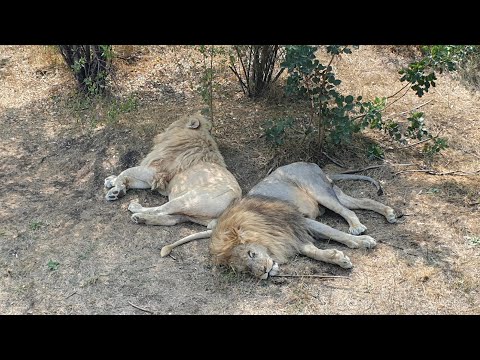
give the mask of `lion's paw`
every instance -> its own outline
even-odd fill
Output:
[[[112,175],[105,178],[104,183],[105,188],[109,189],[113,187],[115,181],[117,177],[118,176]]]
[[[139,213],[136,213],[131,216],[132,221],[136,223],[136,224],[140,224],[145,223],[145,219],[141,216],[143,215]]]
[[[329,250],[331,251],[330,258],[332,259],[332,263],[336,264],[343,268],[348,269],[353,267],[353,266],[349,258],[341,251],[334,249]]]
[[[125,196],[126,192],[126,189],[123,187],[120,188],[116,187],[112,187],[107,193],[105,197],[107,201],[113,201]]]
[[[367,227],[362,224],[360,224],[354,227],[350,226],[349,230],[350,234],[355,235],[359,235],[366,231],[367,229]]]
[[[274,276],[278,274],[279,272],[279,267],[278,263],[274,262],[274,263],[271,270],[270,270],[268,274],[270,275],[268,276]]]
[[[140,212],[143,207],[136,201],[131,201],[129,205],[128,206],[128,210],[133,213],[137,213]]]
[[[357,242],[360,248],[374,248],[376,245],[377,244],[375,239],[367,235],[361,235],[363,236],[358,236]]]
[[[386,218],[389,223],[396,223],[397,221],[397,217],[393,209],[391,208],[390,207],[387,211]]]

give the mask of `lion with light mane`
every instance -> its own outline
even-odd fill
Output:
[[[128,189],[149,189],[156,190],[169,198],[169,202],[157,207],[143,207],[137,202],[130,202],[128,209],[133,213],[132,220],[137,223],[144,223],[148,225],[173,225],[183,222],[189,221],[206,226],[223,212],[233,200],[241,197],[241,189],[235,177],[227,170],[226,165],[217,145],[210,132],[212,125],[210,121],[199,113],[183,117],[171,124],[165,131],[154,138],[154,145],[151,151],[141,162],[139,166],[133,167],[124,171],[117,176],[112,175],[105,179],[105,187],[109,189],[106,195],[107,200],[112,201],[123,197]]]
[[[374,179],[365,176],[341,174],[326,175],[317,164],[299,162],[280,167],[252,188],[246,197],[231,204],[212,226],[213,229],[189,236],[162,248],[161,255],[166,256],[174,247],[195,239],[211,237],[209,249],[215,263],[229,265],[238,271],[246,271],[263,280],[278,273],[279,269],[278,264],[284,263],[291,257],[298,253],[317,260],[338,265],[344,268],[352,268],[351,260],[343,252],[334,249],[322,250],[313,245],[315,238],[332,239],[351,248],[372,248],[376,246],[376,241],[368,235],[359,235],[367,229],[360,221],[352,209],[362,209],[371,210],[381,214],[391,223],[396,223],[396,216],[393,209],[375,200],[364,198],[355,198],[347,195],[333,182],[339,180],[368,180],[376,185],[380,194],[381,187]],[[335,229],[319,222],[314,219],[323,213],[324,207],[336,212],[348,222],[350,234]]]

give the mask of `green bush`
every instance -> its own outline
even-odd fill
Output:
[[[317,146],[321,149],[326,141],[331,144],[339,144],[351,141],[352,135],[368,128],[383,131],[396,141],[402,144],[407,144],[409,139],[426,142],[432,139],[433,143],[425,144],[423,150],[427,154],[432,155],[448,147],[446,139],[434,137],[427,129],[424,123],[424,112],[412,112],[407,120],[408,124],[404,131],[398,122],[391,119],[384,119],[382,115],[387,107],[399,99],[393,100],[388,104],[387,100],[397,95],[400,91],[389,97],[377,97],[370,101],[363,101],[362,97],[350,94],[343,94],[337,89],[341,82],[336,76],[331,65],[334,59],[341,54],[350,54],[357,46],[337,45],[329,45],[324,48],[329,55],[329,62],[325,65],[320,62],[315,55],[319,48],[315,46],[295,45],[286,47],[285,59],[280,65],[288,71],[286,87],[286,93],[306,101],[309,120],[308,126],[303,126],[304,138],[316,136],[317,140]],[[404,88],[409,86],[420,96],[427,92],[430,86],[435,86],[435,69],[453,69],[467,50],[458,48],[430,47],[425,58],[418,62],[412,63],[406,68],[399,71],[403,75],[400,81],[408,81]],[[283,144],[287,128],[296,128],[294,120],[287,123],[283,118],[274,122],[270,121],[265,128],[266,138],[278,145]],[[384,154],[381,148],[376,145],[369,148],[366,154],[370,157],[383,158]]]

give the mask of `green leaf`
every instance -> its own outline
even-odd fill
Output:
[[[353,97],[352,95],[347,95],[349,96],[345,97],[345,102],[348,104],[352,103],[354,98]]]
[[[58,267],[60,264],[59,262],[51,260],[50,259],[48,263],[47,264],[47,268],[48,266],[49,270],[53,271],[58,269]]]

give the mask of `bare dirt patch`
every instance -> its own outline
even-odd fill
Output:
[[[480,97],[450,76],[442,76],[436,88],[422,98],[407,96],[392,106],[391,112],[402,113],[428,101],[424,109],[432,133],[440,132],[449,139],[450,148],[428,163],[414,147],[402,150],[382,134],[367,132],[346,147],[334,149],[329,153],[350,168],[358,168],[381,163],[366,160],[366,144],[373,139],[387,146],[385,166],[363,172],[382,181],[385,194],[379,197],[369,184],[342,182],[341,187],[352,196],[367,196],[394,207],[405,215],[401,224],[388,224],[379,214],[357,210],[359,217],[379,243],[374,250],[353,250],[336,243],[319,243],[322,248],[334,247],[345,252],[355,265],[351,271],[298,256],[282,268],[283,273],[348,275],[350,279],[322,280],[311,278],[278,278],[262,281],[211,266],[206,241],[199,241],[175,249],[172,257],[160,258],[160,249],[164,245],[204,228],[193,223],[169,227],[150,227],[133,224],[127,209],[130,200],[137,199],[146,206],[163,204],[167,200],[156,192],[142,190],[129,191],[124,199],[114,202],[104,201],[103,179],[139,162],[150,149],[152,138],[179,116],[204,107],[196,91],[201,58],[191,47],[151,46],[123,47],[118,61],[116,92],[123,98],[136,96],[137,106],[132,112],[118,114],[108,122],[110,105],[85,106],[73,95],[74,85],[69,74],[54,54],[42,47],[18,46],[0,46],[0,148],[1,190],[0,229],[0,314],[480,314],[480,254],[480,176],[460,174],[440,175],[405,170],[433,169],[439,173],[453,171],[473,172],[480,169]],[[285,150],[281,157],[264,141],[262,125],[265,120],[278,116],[298,116],[297,106],[278,99],[255,101],[244,98],[232,75],[225,70],[221,75],[215,101],[216,111],[214,134],[228,166],[246,192],[273,167],[294,160],[315,161],[332,172],[342,170],[320,155]],[[345,89],[366,98],[393,93],[400,88],[397,71],[403,60],[388,47],[363,47],[334,63]],[[338,215],[327,212],[321,221],[344,231],[349,227]]]

